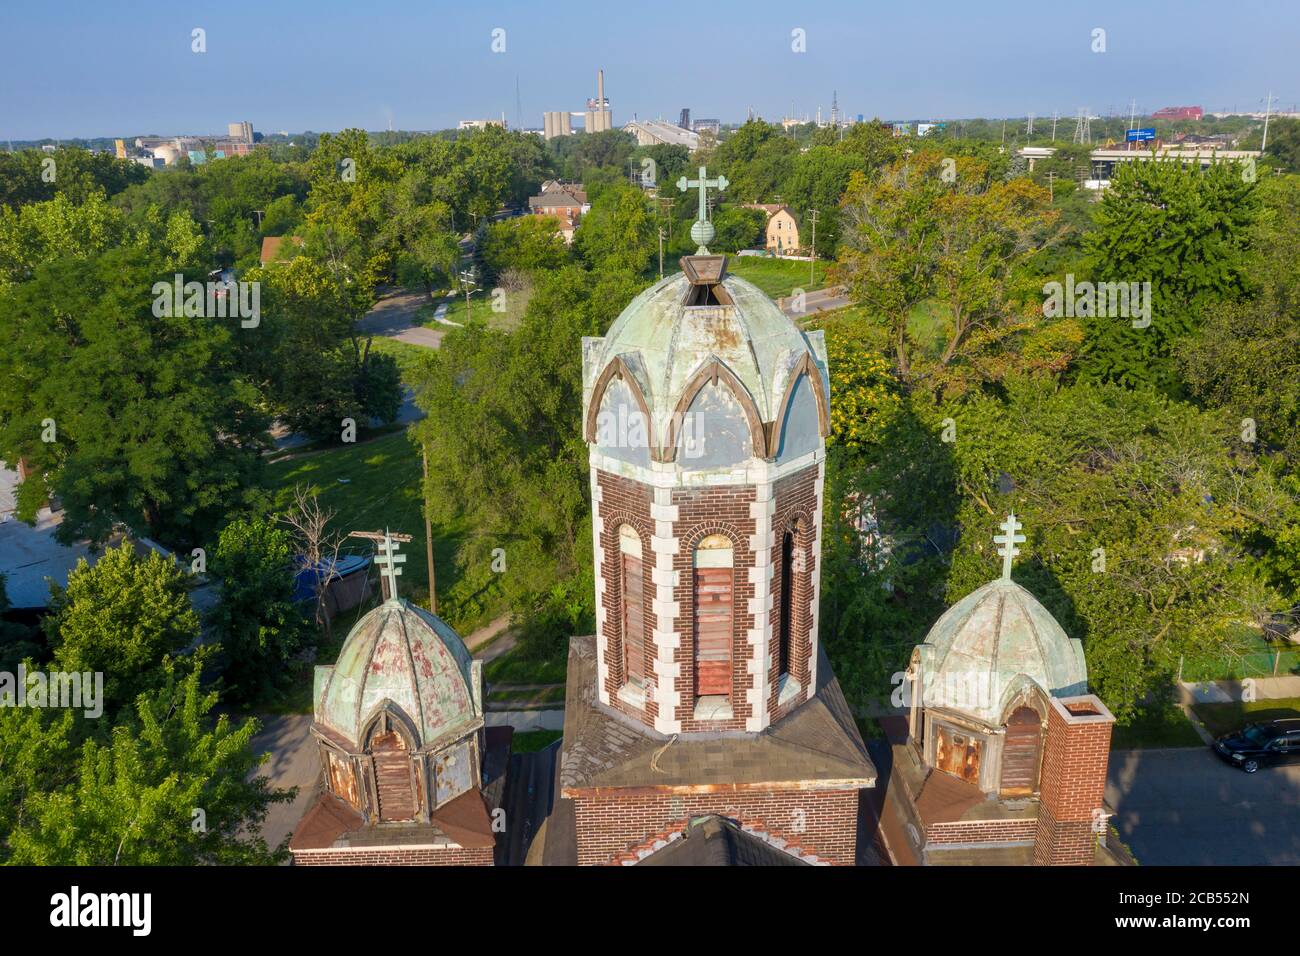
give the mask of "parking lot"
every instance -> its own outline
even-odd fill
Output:
[[[1112,751],[1106,794],[1107,803],[1116,810],[1115,825],[1141,865],[1300,865],[1300,763],[1266,767],[1251,776],[1226,765],[1206,748]]]

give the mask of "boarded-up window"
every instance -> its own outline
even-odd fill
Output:
[[[733,611],[734,596],[732,547],[729,538],[713,534],[700,543],[695,554],[694,585],[695,681],[696,696],[730,696],[732,679]]]
[[[941,725],[937,725],[935,762],[937,768],[960,778],[970,783],[978,785],[981,753],[981,743],[975,736]]]
[[[644,648],[644,593],[640,538],[632,527],[625,525],[620,529],[620,547],[622,614],[621,627],[626,682],[639,686],[643,684],[645,673]]]
[[[389,731],[375,735],[372,741],[371,751],[374,763],[375,777],[379,800],[379,819],[383,822],[413,820],[416,810],[413,795],[409,757],[403,740],[395,731]]]
[[[786,531],[783,541],[781,567],[780,614],[778,656],[778,673],[783,675],[790,673],[790,664],[793,623],[794,575],[793,571],[794,553],[794,534]]]
[[[435,783],[435,803],[439,806],[470,789],[472,768],[471,752],[468,743],[461,743],[438,754],[434,761]]]
[[[1041,749],[1041,718],[1031,707],[1019,707],[1008,719],[1004,738],[999,791],[1003,794],[1025,796],[1033,793],[1037,787]]]
[[[328,790],[342,798],[353,807],[359,808],[359,803],[355,777],[351,763],[347,758],[339,756],[326,748],[324,751],[327,757],[326,768],[328,779]]]

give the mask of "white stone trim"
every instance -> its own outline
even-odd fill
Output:
[[[680,542],[673,535],[673,522],[677,520],[679,507],[671,504],[672,487],[654,487],[651,510],[656,526],[651,541],[651,551],[655,558],[652,579],[655,585],[655,595],[652,604],[656,625],[652,632],[655,651],[653,666],[655,677],[654,699],[659,706],[654,728],[662,734],[681,733],[681,721],[675,717],[680,701],[678,682],[680,666],[674,659],[681,640],[673,628],[680,614],[680,605],[675,596],[678,575],[673,566],[675,557],[680,549]]]
[[[595,598],[597,695],[601,703],[607,705],[611,703],[606,686],[608,671],[606,660],[608,637],[606,629],[606,611],[603,601],[607,585],[603,575],[604,551],[601,544],[601,533],[602,527],[601,508],[602,490],[598,481],[597,473],[594,468],[590,473],[591,487]]]

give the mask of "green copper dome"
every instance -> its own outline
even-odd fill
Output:
[[[470,654],[456,632],[438,617],[399,598],[387,601],[361,617],[342,645],[336,665],[316,668],[315,721],[358,746],[370,720],[388,701],[397,706],[420,734],[419,747],[424,747],[450,735],[466,732],[482,719],[481,696],[475,686],[477,674]]]
[[[1010,580],[1001,579],[982,586],[956,603],[937,621],[919,648],[925,706],[952,709],[996,727],[1004,720],[1007,703],[1029,681],[1048,695],[1063,697],[1086,693],[1087,671],[1080,641],[1068,637],[1057,621],[1029,591]]]

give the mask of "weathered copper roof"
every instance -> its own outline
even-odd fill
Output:
[[[937,621],[920,647],[925,707],[946,707],[995,726],[1002,721],[1007,703],[1028,680],[1052,696],[1070,696],[1086,692],[1087,670],[1080,641],[1068,637],[1055,619],[1029,591],[1012,581],[999,579],[983,586],[957,602]]]
[[[802,370],[802,358],[809,355],[829,389],[823,332],[806,333],[756,286],[731,274],[723,274],[720,284],[731,304],[692,306],[685,304],[692,282],[683,272],[666,277],[637,296],[618,317],[603,338],[584,338],[584,375],[585,401],[590,403],[595,384],[610,363],[621,357],[646,399],[654,435],[664,436],[683,393],[701,370],[717,360],[737,378],[750,397],[763,423],[777,420],[789,381]]]
[[[417,746],[425,746],[458,731],[467,730],[481,719],[481,701],[473,691],[472,657],[455,631],[436,616],[399,598],[385,602],[362,617],[346,638],[335,666],[317,668],[314,721],[356,745],[368,721],[389,700],[400,709],[420,735]]]

